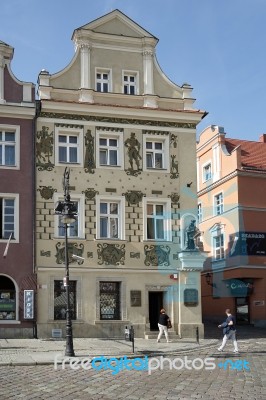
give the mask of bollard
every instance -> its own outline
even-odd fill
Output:
[[[132,350],[134,354],[134,329],[132,325],[130,328],[130,339],[132,343]]]
[[[196,341],[199,345],[199,329],[200,328],[196,327]]]

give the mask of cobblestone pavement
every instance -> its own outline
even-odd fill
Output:
[[[149,359],[153,366],[157,365],[158,369],[151,371],[151,375],[146,371],[128,370],[124,369],[115,375],[108,369],[98,371],[92,368],[85,370],[79,363],[77,371],[72,369],[67,364],[64,370],[61,366],[54,370],[54,365],[0,366],[0,400],[24,399],[80,400],[86,399],[105,400],[119,399],[136,400],[148,399],[159,400],[218,399],[266,400],[266,338],[260,338],[239,340],[240,354],[236,355],[232,351],[232,343],[228,343],[227,352],[219,353],[216,349],[217,345],[213,345],[203,348],[196,348],[169,355],[165,351],[163,358],[169,358],[164,369],[159,369],[158,361]],[[211,370],[198,369],[169,369],[170,360],[177,368],[179,368],[184,361],[185,355],[189,361],[197,358],[203,360],[207,357],[214,357],[215,368]],[[199,368],[202,364],[197,360],[193,365]]]

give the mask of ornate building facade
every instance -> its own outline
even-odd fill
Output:
[[[5,43],[0,41],[0,219],[0,337],[32,337],[35,333],[35,322],[36,316],[34,308],[34,296],[36,292],[36,278],[34,270],[34,247],[33,243],[34,209],[34,141],[35,101],[35,89],[34,84],[20,81],[13,75],[10,64],[14,53],[14,48]]]
[[[66,302],[63,279],[64,275],[64,230],[59,217],[54,211],[56,203],[63,198],[62,178],[66,166],[70,171],[70,196],[78,210],[77,220],[68,228],[69,241],[68,252],[70,270],[70,295],[74,337],[117,337],[123,335],[124,325],[133,324],[137,336],[149,335],[157,326],[159,310],[163,305],[172,319],[174,332],[182,336],[195,336],[195,328],[198,327],[202,336],[200,276],[204,258],[194,245],[196,213],[196,127],[206,113],[193,108],[192,88],[187,83],[180,87],[170,81],[160,69],[155,54],[158,39],[119,11],[116,10],[75,30],[72,37],[75,47],[75,53],[71,63],[58,73],[52,74],[43,69],[39,75],[38,88],[40,100],[37,120],[36,143],[36,258],[38,278],[38,337],[50,337],[55,328],[64,331]]]

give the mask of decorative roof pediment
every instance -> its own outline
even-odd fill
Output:
[[[115,35],[140,39],[144,37],[154,39],[157,43],[158,39],[140,26],[120,11],[117,9],[89,23],[78,28],[74,31],[72,39],[74,38],[78,31],[91,31],[95,33],[104,34]]]
[[[6,43],[0,40],[0,53],[4,58],[12,60],[14,52],[14,48]]]

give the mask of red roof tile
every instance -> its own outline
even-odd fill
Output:
[[[246,169],[251,169],[266,170],[266,143],[260,142],[251,141],[226,138],[225,142],[228,152],[231,153],[236,147],[241,146],[241,158],[242,166]]]

